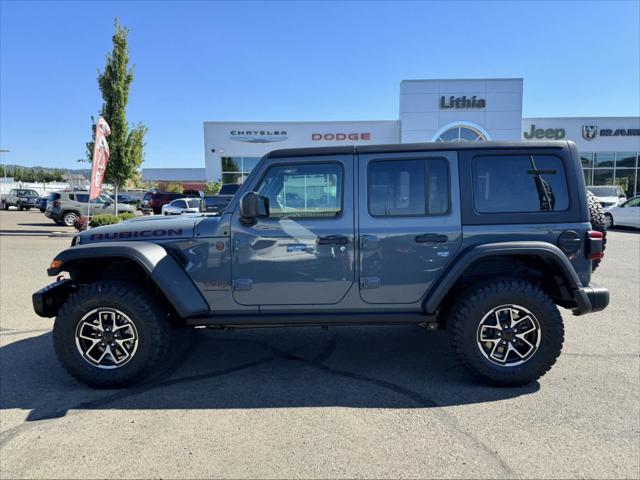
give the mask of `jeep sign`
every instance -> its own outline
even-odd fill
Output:
[[[523,132],[524,138],[529,140],[532,139],[548,139],[559,140],[565,138],[566,134],[565,129],[561,128],[549,128],[545,129],[541,128],[536,128],[536,124],[532,124],[529,132]]]

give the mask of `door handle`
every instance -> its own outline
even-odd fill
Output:
[[[431,234],[423,234],[415,237],[415,242],[420,243],[445,243],[448,239],[447,235]]]
[[[348,244],[349,240],[348,236],[340,235],[327,235],[329,236],[320,237],[316,240],[318,245],[344,245]]]

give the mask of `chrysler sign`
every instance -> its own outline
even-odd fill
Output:
[[[268,143],[284,141],[288,139],[287,131],[277,130],[269,131],[271,130],[232,130],[229,137],[231,140],[250,143]]]

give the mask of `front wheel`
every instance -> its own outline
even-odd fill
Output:
[[[549,296],[532,283],[523,280],[506,278],[479,285],[466,290],[451,309],[451,317],[449,321],[451,338],[458,359],[474,374],[490,384],[501,386],[518,386],[527,384],[543,376],[553,365],[560,354],[564,338],[564,328],[560,312]]]
[[[82,287],[65,302],[56,319],[53,332],[54,349],[64,368],[77,380],[95,388],[117,388],[132,384],[143,378],[159,361],[167,350],[169,338],[169,325],[167,315],[147,292],[132,284],[124,282],[102,282]]]

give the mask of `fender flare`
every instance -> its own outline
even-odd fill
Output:
[[[182,318],[201,315],[209,312],[209,306],[196,286],[186,272],[170,254],[159,244],[141,241],[125,241],[121,242],[110,242],[79,245],[67,249],[61,252],[53,259],[61,264],[47,270],[48,276],[55,276],[64,271],[68,271],[68,267],[78,260],[84,260],[96,258],[124,258],[136,262],[148,275],[165,296]]]
[[[543,258],[548,262],[559,268],[573,301],[577,303],[583,302],[581,290],[582,284],[577,274],[566,255],[556,246],[550,243],[535,241],[524,241],[520,242],[505,242],[479,245],[468,250],[455,258],[452,263],[438,279],[434,284],[434,288],[428,292],[423,305],[425,312],[431,314],[435,313],[448,292],[469,267],[476,261],[493,256],[513,257],[524,256],[534,256]]]

